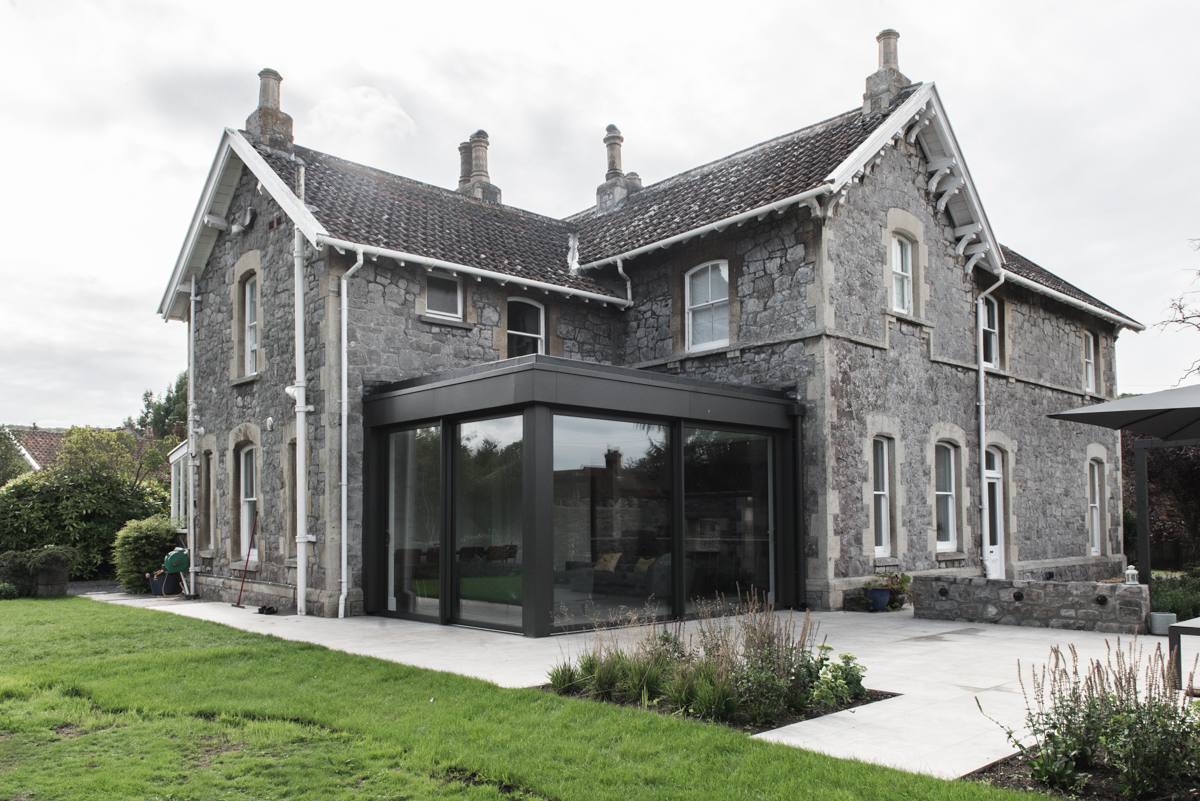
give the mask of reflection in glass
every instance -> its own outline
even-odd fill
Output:
[[[666,426],[556,415],[554,421],[554,623],[559,626],[604,622],[632,611],[659,615],[671,612],[672,576],[672,545],[668,432]]]
[[[691,598],[724,596],[730,601],[753,592],[764,593],[773,601],[773,564],[774,526],[772,496],[771,437],[767,436],[696,428],[684,428],[684,454],[685,520],[684,556],[685,592],[691,612]]]
[[[389,436],[389,482],[388,610],[432,616],[438,615],[440,544],[440,491],[441,447],[440,428],[435,426],[394,433]]]
[[[453,579],[457,604],[454,618],[465,622],[516,627],[522,626],[522,462],[522,416],[515,416],[461,424],[455,468],[455,545]]]

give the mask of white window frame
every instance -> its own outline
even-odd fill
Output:
[[[684,277],[685,317],[687,349],[690,352],[706,351],[728,346],[730,341],[728,335],[725,338],[697,344],[693,342],[693,329],[692,323],[694,311],[705,308],[714,308],[723,304],[726,312],[727,330],[728,331],[730,305],[728,291],[724,298],[693,305],[691,298],[691,286],[692,276],[702,270],[715,268],[724,269],[727,285],[730,284],[730,274],[727,260],[713,260],[698,265],[687,272]]]
[[[1084,382],[1086,392],[1097,393],[1096,353],[1098,350],[1098,336],[1090,330],[1084,330]]]
[[[257,562],[259,553],[259,534],[254,526],[254,517],[258,510],[258,492],[259,484],[256,460],[257,446],[247,445],[237,454],[240,461],[239,480],[239,511],[241,536],[238,549],[248,549],[237,555],[236,562],[246,558],[249,562]]]
[[[874,437],[872,443],[871,479],[872,483],[872,510],[874,541],[874,552],[876,557],[890,557],[892,553],[891,519],[892,515],[892,497],[890,477],[892,461],[892,449],[890,440],[885,437]],[[882,475],[880,474],[878,453],[882,446]]]
[[[187,442],[185,441],[175,447],[168,455],[170,470],[170,518],[175,523],[177,531],[186,532],[187,520],[190,498],[190,489],[187,483],[187,471],[188,451]]]
[[[938,552],[954,552],[958,550],[957,527],[958,506],[957,489],[959,475],[958,470],[959,465],[958,448],[954,443],[942,441],[935,444],[934,475],[935,505],[934,513],[936,548]],[[939,490],[937,483],[938,474],[937,465],[937,454],[943,450],[948,453],[950,461],[949,470],[949,490]],[[936,538],[937,525],[940,506],[939,501],[945,497],[948,501],[949,518],[948,523],[948,538],[945,542]]]
[[[993,484],[996,488],[994,495],[995,504],[990,502],[994,499],[989,494],[989,516],[996,521],[998,530],[997,535],[993,538],[991,519],[985,518],[983,522],[983,541],[985,553],[988,547],[1003,548],[1005,543],[1006,526],[1004,509],[1005,505],[1004,452],[999,448],[992,446],[985,450],[985,469],[984,473],[986,482],[984,492],[989,492]],[[993,458],[994,468],[987,468],[986,463],[989,456]],[[996,545],[991,544],[992,539],[996,539]]]
[[[892,310],[898,312],[909,315],[913,315],[913,274],[912,265],[913,243],[905,237],[898,234],[892,234]],[[900,302],[903,293],[903,303]]]
[[[463,284],[461,276],[438,272],[428,272],[426,276],[426,295],[425,312],[427,316],[458,321],[463,321],[464,293]],[[429,305],[430,293],[428,281],[432,278],[456,283],[457,312],[453,314],[432,309]]]
[[[983,332],[984,354],[983,359],[985,366],[1000,368],[1000,305],[996,300],[990,297],[985,297],[983,313],[980,323]],[[986,358],[990,344],[992,359]]]
[[[1088,463],[1088,524],[1091,555],[1099,557],[1102,553],[1102,493],[1104,481],[1104,464],[1100,460],[1092,459]]]
[[[545,354],[546,324],[545,306],[537,301],[522,297],[508,297],[507,304],[510,308],[512,303],[520,303],[530,305],[538,310],[539,320],[539,329],[540,333],[536,336],[525,332],[513,331],[511,327],[511,316],[506,316],[506,349],[507,347],[507,337],[513,335],[535,339],[537,343],[537,354]],[[513,354],[505,353],[511,359]]]
[[[243,371],[246,376],[255,375],[258,371],[258,353],[259,311],[257,299],[257,275],[253,273],[244,280],[243,295],[243,343],[244,347],[243,356]]]

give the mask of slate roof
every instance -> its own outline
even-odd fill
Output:
[[[1134,322],[1131,318],[1099,300],[1038,265],[1006,246],[1000,245],[1006,262],[1005,268],[1017,275],[1100,309]]]
[[[36,429],[11,426],[9,430],[29,453],[42,469],[55,464],[66,430],[58,429]]]
[[[398,176],[296,145],[293,152],[305,163],[305,203],[317,209],[312,213],[334,238],[395,250],[604,295],[612,294],[589,277],[569,274],[569,237],[576,229],[573,224],[503,205],[486,204],[460,193]],[[254,146],[270,166],[289,186],[295,186],[295,163],[266,147]]]
[[[864,116],[860,108],[779,137],[651,185],[628,198],[620,208],[601,214],[593,207],[568,219],[580,225],[580,263],[585,264],[619,254],[816,188],[871,135],[920,84],[916,84],[899,93],[886,112]]]

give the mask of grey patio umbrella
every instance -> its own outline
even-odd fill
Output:
[[[1165,443],[1180,440],[1194,440],[1200,438],[1200,385],[1193,385],[1112,401],[1048,415],[1052,418],[1085,423],[1113,429],[1124,429],[1156,437]]]

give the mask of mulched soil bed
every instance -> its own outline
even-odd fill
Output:
[[[740,715],[729,721],[716,723],[752,735],[776,729],[799,722],[820,717],[842,711],[849,710],[875,702],[895,697],[900,694],[890,692],[867,689],[867,696],[847,703],[836,708],[828,709],[809,708],[800,714],[789,711],[772,722],[765,724],[755,724],[745,717]],[[641,708],[641,704],[612,701],[607,703],[636,708]],[[674,713],[657,706],[651,706],[648,710],[666,714]],[[543,691],[557,694],[548,683],[540,686]]]
[[[1055,798],[1083,799],[1087,801],[1115,801],[1128,799],[1116,781],[1116,771],[1102,766],[1085,771],[1088,775],[1083,785],[1071,794],[1049,788],[1031,777],[1027,756],[1016,754],[966,775],[962,779],[1009,790],[1037,792]],[[1200,798],[1200,790],[1182,785],[1165,795],[1148,798],[1142,801],[1165,801],[1169,799]]]

